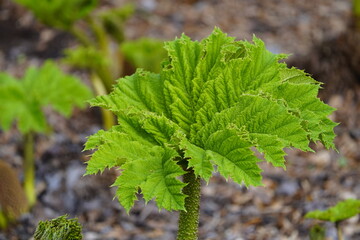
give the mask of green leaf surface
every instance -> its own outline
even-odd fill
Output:
[[[246,187],[251,185],[256,186],[261,185],[261,170],[256,163],[261,160],[256,158],[250,148],[252,144],[247,133],[234,128],[227,128],[223,130],[216,131],[209,136],[204,143],[204,147],[200,148],[189,143],[184,143],[185,155],[188,158],[189,166],[194,168],[195,174],[200,176],[208,181],[212,174],[213,170],[213,165],[217,165],[217,169],[225,178],[231,178],[236,182],[240,184],[245,183]]]
[[[257,186],[261,185],[261,169],[257,166],[260,160],[253,151],[255,147],[268,162],[275,166],[285,168],[284,148],[298,148],[305,151],[313,151],[309,146],[310,141],[320,141],[327,147],[333,147],[333,129],[336,124],[327,117],[335,110],[319,100],[317,96],[320,84],[301,71],[294,68],[287,68],[286,64],[278,62],[287,55],[272,53],[266,50],[264,43],[254,36],[252,43],[245,41],[237,41],[216,28],[209,37],[199,42],[184,35],[164,45],[169,57],[163,62],[159,75],[139,69],[134,75],[120,79],[110,95],[98,97],[90,101],[91,105],[103,107],[112,111],[118,116],[119,126],[111,130],[126,135],[123,142],[110,142],[114,149],[142,144],[144,148],[139,147],[139,158],[128,157],[117,164],[106,159],[117,159],[104,145],[110,143],[105,135],[100,141],[89,138],[89,146],[93,147],[100,143],[92,158],[96,157],[96,168],[100,170],[113,165],[121,168],[121,173],[115,184],[118,188],[118,196],[122,205],[129,211],[139,190],[147,201],[155,198],[159,207],[171,210],[183,209],[182,202],[174,199],[182,199],[181,182],[176,177],[183,175],[181,167],[186,170],[193,169],[195,174],[208,182],[214,171],[241,184]],[[149,148],[159,151],[152,157],[144,158],[142,151]],[[170,162],[163,154],[167,155],[170,149],[175,152]],[[171,183],[167,184],[167,176],[171,176]]]
[[[120,177],[115,181],[114,186],[119,186],[117,193],[120,202],[128,212],[136,199],[136,194],[140,188],[146,201],[156,198],[156,201],[159,208],[164,208],[168,210],[184,210],[184,205],[185,195],[181,193],[181,189],[186,185],[176,178],[186,173],[181,168],[173,159],[178,154],[173,149],[155,147],[155,151],[147,156],[147,158],[140,158],[128,161],[123,165],[122,169],[124,169]],[[143,174],[139,174],[140,171]]]
[[[140,143],[136,141],[132,141],[130,137],[123,133],[114,131],[110,134],[106,134],[106,140],[99,146],[97,151],[93,154],[91,160],[87,162],[87,168],[86,175],[93,174],[104,171],[106,167],[107,168],[111,168],[116,166],[120,166],[124,163],[126,159],[134,159],[146,157],[148,154],[148,149]],[[92,138],[91,141],[95,141]]]
[[[331,207],[323,211],[319,210],[312,211],[307,213],[304,218],[310,218],[327,221],[336,222],[342,221],[352,217],[360,213],[360,200],[352,199],[348,199],[337,203],[334,207]]]
[[[194,86],[194,81],[192,81],[196,75],[196,67],[200,60],[201,54],[201,46],[199,42],[193,42],[190,38],[183,34],[182,37],[171,42],[165,43],[165,48],[168,52],[168,55],[171,61],[165,64],[163,68],[162,75],[163,79],[165,79],[163,92],[164,90],[165,100],[170,108],[171,119],[187,132],[189,132],[191,123],[194,122],[194,104],[192,96],[192,90]]]
[[[109,95],[99,96],[91,100],[90,103],[93,106],[97,106],[105,108],[115,112],[130,111],[134,112],[141,111],[147,111],[167,114],[166,113],[167,109],[164,103],[164,95],[162,91],[163,86],[163,82],[159,75],[155,74],[139,69],[136,73],[131,76],[128,76],[119,80],[112,91]]]

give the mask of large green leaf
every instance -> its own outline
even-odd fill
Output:
[[[133,111],[131,112],[143,111],[147,111],[166,114],[167,112],[167,107],[164,100],[164,95],[162,91],[163,87],[163,81],[158,74],[154,74],[140,69],[132,76],[128,76],[119,80],[117,84],[109,95],[99,96],[91,100],[90,103],[93,106],[99,106],[110,110],[114,112]]]
[[[254,36],[253,43],[245,41],[236,41],[216,28],[209,37],[199,42],[195,41],[184,35],[164,45],[169,57],[163,62],[161,73],[157,74],[139,70],[133,75],[119,80],[112,93],[93,99],[90,104],[110,109],[118,116],[119,126],[110,131],[127,135],[120,141],[107,141],[105,134],[88,165],[88,173],[99,171],[111,166],[120,167],[122,172],[116,181],[120,202],[128,211],[136,198],[136,194],[140,189],[146,200],[156,198],[159,207],[171,210],[182,209],[179,193],[182,186],[175,177],[182,175],[180,166],[186,170],[192,168],[195,174],[208,181],[215,170],[225,177],[247,186],[261,186],[261,170],[257,165],[260,160],[253,151],[255,147],[271,165],[285,168],[284,149],[294,147],[306,151],[313,151],[308,146],[311,141],[320,141],[327,147],[333,147],[333,128],[336,124],[327,117],[334,109],[321,102],[317,97],[320,84],[301,71],[294,68],[288,69],[285,64],[278,61],[287,56],[266,51],[265,44]],[[122,148],[135,149],[139,146],[138,160],[128,156],[119,162],[112,160],[125,155]],[[143,158],[143,151],[151,152],[148,148],[157,150],[153,157]],[[176,190],[172,191],[167,183],[169,177],[171,182]],[[170,148],[174,153],[169,161],[167,155]],[[91,137],[89,145],[94,145]],[[143,140],[143,147],[138,145]]]
[[[174,150],[167,148],[154,147],[153,151],[148,153],[147,158],[139,158],[127,161],[122,167],[124,169],[120,177],[116,181],[114,185],[119,187],[117,193],[120,203],[129,211],[133,204],[136,198],[136,194],[140,188],[146,201],[156,198],[156,201],[159,208],[178,210],[184,210],[184,201],[186,196],[181,193],[182,188],[186,185],[176,178],[186,173],[181,168],[173,159],[178,154]]]
[[[245,183],[246,187],[251,185],[256,186],[261,185],[261,170],[256,163],[261,160],[256,158],[250,148],[252,144],[246,132],[230,126],[224,129],[213,132],[204,142],[202,148],[196,146],[185,141],[182,146],[185,151],[185,157],[189,157],[189,166],[194,168],[195,174],[201,176],[207,181],[208,181],[212,174],[213,170],[213,165],[217,165],[217,169],[225,178],[231,178],[236,182],[240,184]]]

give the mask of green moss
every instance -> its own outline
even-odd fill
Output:
[[[75,219],[67,219],[68,215],[66,215],[47,221],[40,221],[36,229],[34,236],[34,240],[50,240],[48,239],[55,240],[81,240],[82,236],[81,231],[82,231],[82,227],[79,222]]]

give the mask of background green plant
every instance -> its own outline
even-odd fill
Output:
[[[64,0],[49,0],[43,1],[21,0],[16,0],[14,1],[24,6],[32,11],[36,17],[46,24],[60,29],[69,31],[73,31],[74,23],[79,20],[89,15],[92,10],[97,6],[98,2],[97,0],[70,0],[72,1]]]
[[[161,70],[161,64],[162,60],[166,58],[166,52],[163,47],[164,43],[161,41],[157,41],[151,38],[141,38],[136,40],[130,41],[125,41],[121,46],[121,50],[125,57],[131,64],[137,68],[141,68],[152,72],[159,73]]]
[[[34,138],[34,133],[45,133],[50,129],[47,123],[43,108],[50,105],[54,110],[67,117],[70,115],[74,107],[85,107],[84,101],[88,99],[92,96],[90,89],[77,78],[73,76],[65,74],[52,61],[47,61],[41,68],[29,67],[20,81],[7,73],[0,73],[0,126],[7,131],[16,121],[17,127],[23,136],[24,144],[24,189],[29,202],[30,207],[34,205],[36,201],[35,187]]]
[[[119,80],[112,93],[92,99],[89,104],[109,109],[117,115],[119,124],[108,131],[101,131],[89,137],[84,150],[97,149],[88,162],[86,174],[102,172],[105,168],[118,167],[122,172],[113,185],[119,188],[116,194],[122,206],[129,212],[140,190],[146,202],[155,199],[159,209],[180,210],[178,239],[197,239],[200,197],[200,178],[208,182],[214,171],[218,171],[225,178],[247,186],[260,186],[262,178],[260,169],[257,163],[261,161],[250,148],[254,147],[263,154],[266,161],[277,167],[285,167],[284,148],[294,147],[306,151],[312,151],[308,144],[312,141],[320,141],[328,148],[334,147],[333,140],[335,136],[333,129],[337,124],[332,122],[328,117],[334,110],[316,97],[321,84],[296,68],[287,68],[285,63],[279,63],[286,55],[272,53],[266,50],[264,43],[254,36],[253,43],[245,41],[236,41],[216,28],[210,36],[200,42],[194,41],[184,35],[180,38],[164,44],[169,56],[162,66],[160,74],[139,70],[133,75]]]
[[[14,0],[32,11],[39,20],[48,25],[68,32],[74,35],[78,40],[81,45],[66,50],[64,62],[76,67],[85,68],[90,70],[90,78],[96,95],[105,95],[111,91],[114,80],[127,74],[132,72],[133,68],[141,67],[148,70],[159,71],[160,62],[165,54],[161,41],[149,38],[141,39],[136,41],[126,40],[124,30],[126,21],[132,14],[134,10],[133,5],[125,5],[121,7],[98,9],[98,0],[50,0],[38,2],[30,0]],[[102,108],[104,127],[107,129],[114,125],[114,116]],[[133,65],[131,68],[126,69],[129,63]]]
[[[340,223],[345,220],[354,216],[355,216],[360,213],[360,200],[352,199],[348,199],[343,201],[338,202],[335,206],[322,211],[323,210],[316,210],[309,212],[305,215],[305,218],[309,218],[321,220],[325,221],[329,221],[334,223],[337,230],[338,238],[338,240],[342,240],[343,238],[342,232],[340,227]]]

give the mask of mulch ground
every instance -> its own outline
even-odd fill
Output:
[[[330,117],[341,124],[336,129],[337,137],[335,141],[338,151],[326,150],[319,144],[311,146],[317,153],[306,153],[288,149],[287,170],[273,168],[265,163],[261,163],[264,173],[264,187],[246,188],[217,176],[213,177],[208,185],[203,184],[202,193],[199,239],[217,240],[264,239],[308,239],[309,229],[317,222],[304,218],[306,212],[316,209],[323,209],[347,198],[360,198],[360,91],[360,34],[351,27],[351,1],[306,0],[302,1],[253,0],[195,1],[138,0],[130,1],[119,0],[114,2],[119,5],[135,1],[137,11],[127,24],[126,33],[129,39],[147,36],[170,40],[184,32],[191,37],[199,40],[207,36],[216,25],[231,36],[251,40],[253,34],[264,40],[270,50],[277,53],[292,53],[288,63],[306,70],[316,79],[325,83],[319,97],[338,110]],[[116,176],[116,172],[110,170],[101,175],[83,177],[87,155],[81,152],[86,138],[101,128],[100,115],[97,109],[75,110],[71,119],[65,119],[50,111],[46,112],[54,133],[48,136],[38,135],[36,141],[36,174],[38,202],[31,212],[22,216],[18,222],[5,231],[0,232],[0,240],[20,240],[30,239],[39,220],[51,219],[66,213],[73,217],[78,217],[82,225],[85,240],[100,239],[140,240],[151,239],[175,239],[177,228],[177,214],[158,210],[153,202],[146,204],[141,199],[128,215],[113,197],[115,189],[109,187]],[[0,71],[7,71],[19,76],[28,64],[39,64],[47,58],[60,58],[62,49],[75,43],[70,36],[37,23],[32,15],[7,0],[1,0],[0,5]],[[0,158],[10,163],[18,172],[21,179],[22,160],[21,137],[15,128],[7,132],[0,132]],[[360,219],[358,215],[342,223],[345,239],[360,239]],[[327,239],[336,239],[336,231],[333,225],[325,223]],[[86,74],[76,73],[86,81]],[[105,5],[112,1],[102,1]]]

